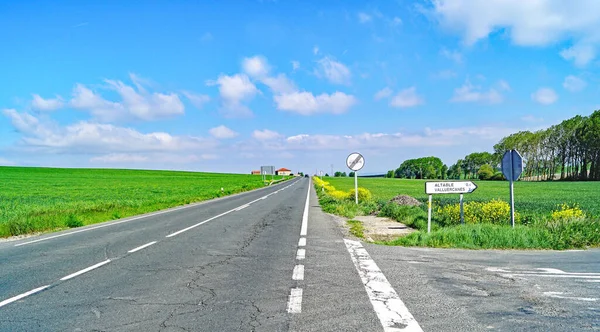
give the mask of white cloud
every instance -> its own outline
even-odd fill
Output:
[[[294,92],[275,96],[274,99],[279,110],[292,112],[304,115],[310,115],[320,113],[325,113],[340,114],[344,113],[357,102],[355,97],[338,91],[332,94],[328,94],[324,93],[316,96],[309,92]]]
[[[314,46],[313,49],[313,54],[315,55],[319,54],[319,50],[320,51],[318,46]]]
[[[595,57],[595,50],[600,40],[600,2],[596,0],[581,0],[572,2],[549,0],[524,1],[520,0],[431,0],[433,16],[437,18],[444,28],[450,29],[461,33],[466,44],[472,44],[496,32],[506,32],[514,44],[522,46],[545,46],[568,40],[573,43],[573,47],[560,53],[567,59],[572,60],[578,65],[585,65]]]
[[[137,154],[117,153],[113,153],[111,154],[103,155],[91,158],[89,162],[112,163],[138,163],[145,162],[149,160],[148,156],[141,155]]]
[[[262,141],[275,139],[281,137],[281,135],[277,132],[266,129],[262,130],[256,130],[252,133],[252,137],[258,140]]]
[[[191,136],[174,136],[164,132],[142,133],[132,128],[120,127],[114,125],[83,121],[65,126],[60,126],[55,123],[42,121],[28,113],[20,113],[13,109],[3,110],[4,115],[10,119],[13,125],[22,135],[20,143],[25,146],[51,152],[88,153],[95,154],[106,153],[151,152],[183,151],[202,150],[216,147],[217,141]]]
[[[381,90],[380,90],[374,95],[374,99],[377,100],[379,100],[387,98],[391,96],[393,92],[392,88],[386,87]]]
[[[536,92],[532,93],[531,98],[538,103],[542,104],[543,105],[549,105],[555,103],[558,99],[558,97],[554,90],[550,88],[539,88]]]
[[[187,91],[182,91],[182,93],[192,104],[192,105],[198,109],[201,109],[204,105],[205,104],[210,101],[210,97],[208,95],[198,94]]]
[[[459,64],[463,62],[463,57],[461,53],[457,51],[451,51],[445,48],[443,48],[440,52],[443,56]]]
[[[252,98],[259,92],[255,85],[251,82],[247,75],[243,74],[237,74],[232,76],[224,75],[220,75],[216,82],[208,82],[208,85],[219,85],[219,91],[222,98],[229,103],[238,103],[244,100],[247,100]]]
[[[483,91],[482,87],[472,85],[468,80],[464,85],[454,90],[454,94],[450,101],[453,102],[479,102],[483,103],[494,104],[500,103],[504,100],[502,96],[495,88],[491,88],[487,91]]]
[[[500,90],[506,91],[510,91],[511,89],[509,83],[504,80],[499,80],[497,84]]]
[[[324,57],[324,58],[318,61],[320,67],[316,72],[318,76],[323,76],[328,79],[331,83],[338,84],[349,84],[351,77],[351,73],[349,69],[343,64],[332,59],[328,57]]]
[[[2,158],[0,158],[0,166],[15,166],[16,164],[16,163],[10,160]]]
[[[214,81],[208,81],[207,85],[219,85],[219,90],[222,101],[222,107],[221,112],[225,117],[232,118],[240,118],[252,116],[252,111],[246,106],[242,104],[242,102],[251,100],[259,91],[246,74],[237,74],[232,76],[224,75],[220,75],[216,82]]]
[[[127,85],[120,81],[110,80],[104,80],[108,84],[108,88],[117,92],[121,98],[121,102],[115,102],[106,100],[96,93],[82,84],[76,84],[73,90],[73,95],[69,103],[71,107],[89,112],[100,121],[110,122],[135,119],[148,121],[166,118],[184,114],[184,106],[176,93],[149,93],[144,87],[149,81],[141,78],[133,74],[129,75],[137,90]]]
[[[532,115],[526,115],[528,116],[523,116],[521,119],[522,121],[534,123],[543,122],[544,120],[543,118],[539,118]]]
[[[284,74],[279,74],[276,76],[270,77],[266,77],[261,80],[262,83],[266,85],[272,90],[274,94],[290,93],[298,90],[297,88],[293,81],[292,81]]]
[[[300,134],[286,137],[280,136],[272,138],[268,141],[251,146],[251,149],[263,151],[346,151],[350,149],[366,150],[371,152],[381,150],[396,149],[400,146],[406,148],[444,147],[464,145],[469,143],[485,141],[491,144],[496,142],[503,137],[515,132],[515,128],[492,127],[485,126],[481,127],[466,127],[437,129],[425,128],[422,132],[392,133],[366,133],[350,135]],[[244,143],[247,148],[252,143]]]
[[[261,56],[252,56],[254,57],[244,58],[242,62],[242,67],[245,73],[254,78],[260,78],[264,77],[269,74],[270,68],[265,57]]]
[[[455,72],[451,70],[443,70],[434,75],[436,76],[435,77],[442,79],[450,79],[457,76],[456,72]]]
[[[209,132],[213,137],[220,139],[224,139],[233,138],[239,135],[238,133],[223,125],[216,127],[210,129]]]
[[[587,83],[583,80],[582,79],[572,75],[568,75],[565,79],[563,83],[563,87],[568,90],[572,92],[575,92],[583,90],[586,87]]]
[[[32,108],[37,110],[46,111],[51,111],[59,109],[64,106],[64,101],[61,96],[57,96],[53,99],[45,99],[37,94],[33,94],[33,99],[31,103]]]
[[[300,62],[298,61],[291,61],[292,66],[293,70],[294,71],[298,70],[300,67]]]
[[[358,18],[360,23],[366,23],[371,21],[372,19],[373,18],[369,15],[363,12],[359,12],[358,14]]]
[[[417,106],[424,103],[424,99],[416,93],[416,87],[411,87],[401,91],[392,98],[390,102],[390,106],[395,107],[401,108],[405,108]]]
[[[392,20],[392,25],[398,25],[402,24],[402,19],[401,19],[398,17],[394,17]]]
[[[593,45],[589,44],[580,43],[566,49],[563,49],[559,54],[566,60],[572,60],[576,66],[581,67],[585,66],[595,58],[596,54],[596,49]]]

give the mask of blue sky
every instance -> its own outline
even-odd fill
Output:
[[[84,2],[78,1],[46,2],[26,1],[0,1],[0,73],[0,165],[172,169],[244,173],[268,164],[299,171],[344,170],[344,160],[350,152],[359,151],[366,157],[365,172],[378,172],[396,168],[404,159],[436,155],[449,165],[470,152],[490,150],[501,137],[519,130],[539,130],[577,114],[586,115],[599,108],[600,83],[598,53],[600,42],[600,1],[584,0],[572,3],[551,0],[531,2],[516,0],[326,1],[146,1],[143,5],[121,1]]]

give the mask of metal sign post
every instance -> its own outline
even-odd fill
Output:
[[[353,171],[354,171],[355,183],[355,203],[358,204],[358,188],[357,175],[358,171],[364,167],[364,165],[365,161],[363,156],[359,153],[351,153],[347,158],[346,163],[347,167]]]
[[[477,185],[471,181],[444,181],[440,182],[425,182],[425,193],[429,195],[428,212],[428,234],[431,229],[432,200],[433,194],[460,194],[460,215],[461,223],[464,223],[464,206],[463,202],[464,194],[473,192],[477,189]]]
[[[523,161],[521,156],[518,151],[514,150],[506,151],[502,159],[502,172],[505,177],[509,182],[510,200],[510,206],[511,222],[513,229],[515,226],[515,220],[514,197],[514,181],[517,181],[521,174],[523,170]]]

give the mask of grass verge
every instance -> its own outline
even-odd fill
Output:
[[[391,241],[376,241],[376,243],[387,245],[432,247],[443,248],[486,249],[549,249],[558,250],[600,247],[600,218],[593,216],[589,216],[585,218],[570,218],[555,220],[546,215],[533,215],[528,218],[526,224],[517,225],[514,229],[509,225],[486,223],[462,224],[451,223],[447,220],[443,220],[434,215],[432,219],[432,232],[427,234],[427,212],[425,206],[400,206],[383,200],[373,201],[364,201],[357,205],[352,201],[334,198],[316,186],[323,211],[351,218],[360,215],[372,214],[376,212],[378,216],[392,218],[418,231]],[[337,189],[327,184],[332,192]]]
[[[361,221],[357,220],[347,220],[347,223],[350,227],[350,233],[359,238],[364,238],[364,227]]]

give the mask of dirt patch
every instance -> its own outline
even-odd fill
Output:
[[[420,206],[422,203],[416,199],[410,196],[404,195],[400,195],[391,199],[390,202],[394,203],[398,205],[411,206]]]
[[[415,231],[415,230],[403,224],[388,218],[372,216],[357,216],[353,219],[361,221],[364,227],[364,232],[365,240],[370,241],[380,241],[392,240],[411,233]]]
[[[15,241],[32,237],[38,236],[42,234],[42,232],[36,232],[38,233],[29,234],[25,234],[16,236],[12,236],[5,238],[0,238],[0,242],[6,242]]]

